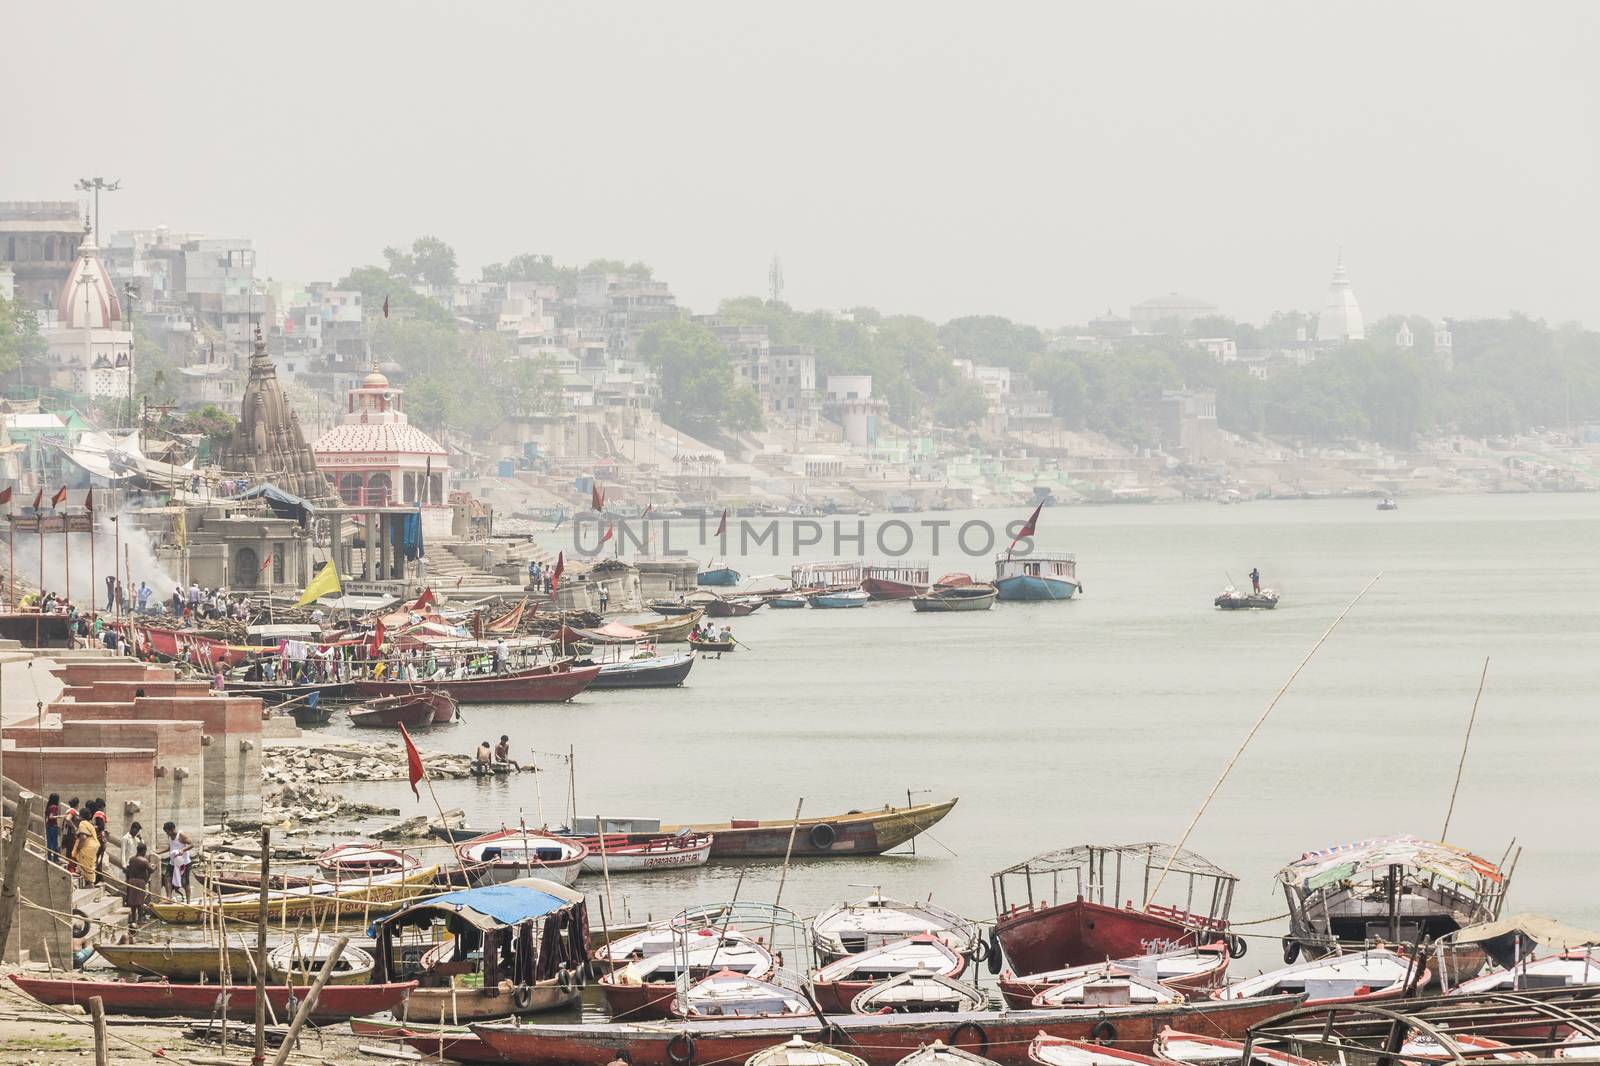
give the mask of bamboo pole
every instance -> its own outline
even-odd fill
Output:
[[[5,855],[3,887],[0,887],[0,951],[4,948],[9,936],[20,895],[19,875],[21,862],[23,857],[34,794],[25,790],[20,793],[14,806],[12,818],[12,830]]]
[[[1490,660],[1486,656],[1463,742],[1463,746],[1441,834],[1439,838],[1440,842],[1447,841],[1449,828],[1470,745],[1471,738],[1479,706],[1486,682],[1486,677]]]
[[[88,1001],[93,1026],[95,1066],[109,1066],[110,1060],[109,1055],[108,1038],[103,1000],[98,996],[93,996]]]
[[[265,1060],[266,1039],[265,1035],[267,996],[266,990],[267,954],[268,896],[270,876],[270,828],[264,827],[261,832],[260,881],[259,889],[256,955],[256,980],[254,1012],[254,1049],[252,1060],[253,1066],[262,1066]]]
[[[787,844],[784,861],[780,874],[780,881],[775,897],[774,908],[778,907],[781,903],[782,894],[785,883],[803,805],[804,800],[802,796],[797,805]]]
[[[604,821],[597,812],[596,819],[597,836],[605,885],[606,897],[606,908],[614,912],[614,906],[611,881],[609,873],[609,864],[605,838]]]
[[[283,1042],[273,1060],[273,1066],[283,1066],[291,1052],[299,1033],[310,1014],[349,941],[348,937],[341,935],[298,1008]]]

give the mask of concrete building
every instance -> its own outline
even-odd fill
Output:
[[[1160,331],[1173,323],[1185,330],[1197,318],[1217,314],[1219,310],[1217,306],[1206,301],[1174,292],[1163,296],[1154,297],[1135,304],[1130,308],[1129,318],[1134,332],[1146,334]]]
[[[1219,439],[1216,418],[1216,395],[1214,390],[1165,390],[1157,397],[1144,401],[1143,409],[1154,431],[1157,446],[1163,450],[1190,460],[1202,458]]]
[[[76,201],[14,201],[0,203],[0,265],[12,270],[17,294],[24,303],[35,308],[53,308],[61,291],[62,280],[78,258],[79,246],[85,235],[84,218]]]
[[[1319,315],[1317,331],[1317,342],[1324,345],[1344,343],[1348,341],[1365,339],[1363,316],[1350,283],[1348,272],[1343,264],[1341,251],[1330,283],[1328,301]]]
[[[873,382],[871,375],[830,375],[827,379],[827,398],[824,409],[829,419],[841,425],[846,442],[856,447],[870,447],[877,441],[880,420],[887,415],[888,402],[872,397]]]

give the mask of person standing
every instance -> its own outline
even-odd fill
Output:
[[[148,846],[141,841],[137,845],[133,856],[124,863],[125,902],[128,909],[130,930],[136,927],[140,921],[149,899],[149,880],[155,869],[148,855]]]
[[[107,575],[105,579],[106,589],[106,605],[105,610],[109,612],[113,609],[115,599],[116,585],[116,577],[113,575]]]
[[[168,840],[168,867],[170,874],[167,882],[170,896],[175,898],[180,892],[186,904],[190,899],[189,891],[191,854],[193,844],[187,834],[178,830],[174,822],[168,821],[163,826],[163,830]]]
[[[132,860],[137,851],[144,847],[145,843],[142,838],[142,823],[135,821],[129,825],[127,832],[121,837],[121,861],[125,868]]]
[[[72,855],[73,865],[85,886],[91,886],[97,883],[97,867],[99,859],[99,838],[92,825],[80,825],[75,834]]]
[[[67,808],[61,817],[60,854],[65,858],[67,869],[72,869],[73,850],[75,845],[79,819],[77,808],[79,801],[76,796],[67,801]]]
[[[1252,582],[1253,592],[1258,595],[1261,591],[1260,573],[1258,568],[1253,567],[1249,575]]]
[[[109,840],[108,817],[104,808],[104,799],[98,799],[91,823],[96,837],[97,846],[95,872],[97,882],[104,879],[104,868],[109,850]]]
[[[607,584],[601,583],[599,587],[598,594],[600,612],[605,613],[608,608],[610,598]]]
[[[44,815],[45,819],[47,854],[49,861],[60,862],[60,798],[58,793],[51,793],[48,798]]]

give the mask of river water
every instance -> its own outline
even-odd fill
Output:
[[[1439,836],[1484,658],[1492,659],[1448,838],[1498,861],[1513,839],[1522,850],[1506,911],[1537,910],[1586,927],[1600,926],[1600,852],[1590,834],[1600,797],[1600,735],[1590,724],[1597,707],[1600,497],[1544,495],[1405,499],[1399,512],[1377,512],[1371,499],[1063,508],[1043,512],[1038,547],[1076,552],[1086,594],[1068,603],[1001,604],[988,613],[917,615],[903,602],[843,611],[766,609],[732,624],[751,650],[699,662],[681,690],[594,692],[566,705],[466,707],[467,723],[431,730],[424,746],[464,752],[508,732],[519,752],[575,753],[579,812],[685,821],[788,817],[800,799],[810,815],[957,795],[961,803],[910,855],[796,862],[788,873],[783,904],[806,914],[875,886],[900,898],[928,897],[977,918],[992,915],[989,873],[1044,850],[1085,842],[1176,841],[1246,732],[1336,616],[1376,574],[1383,574],[1306,667],[1240,759],[1195,829],[1188,846],[1239,876],[1234,919],[1266,918],[1284,911],[1273,873],[1304,850],[1397,831]],[[714,863],[702,870],[614,879],[615,911],[635,919],[730,897],[741,866]],[[439,798],[478,825],[539,823],[534,774],[437,783]],[[1210,604],[1230,573],[1242,585],[1253,565],[1284,597],[1276,612],[1217,612]],[[542,756],[538,792],[553,823],[567,804],[566,765]],[[782,863],[770,860],[744,869],[741,899],[772,902]],[[350,785],[350,796],[424,813],[403,782]],[[963,557],[946,535],[933,570],[993,574],[987,558]],[[786,572],[790,560],[763,557],[733,561],[748,573]],[[1014,521],[1020,514],[939,514],[938,519]],[[565,529],[549,545],[572,550]],[[897,515],[863,519],[870,531]]]

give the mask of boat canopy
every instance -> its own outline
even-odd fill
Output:
[[[1502,882],[1505,876],[1493,863],[1456,846],[1404,834],[1335,845],[1307,853],[1278,872],[1278,880],[1284,885],[1308,893],[1353,877],[1360,873],[1400,866],[1417,869],[1463,886],[1479,888]]]
[[[1116,860],[1127,856],[1156,868],[1169,868],[1168,873],[1180,875],[1192,874],[1236,881],[1237,877],[1196,853],[1159,842],[1129,844],[1087,844],[1045,852],[998,872],[996,877],[1012,874],[1038,874],[1081,869],[1092,863],[1098,865],[1106,856]]]
[[[1600,932],[1568,925],[1546,916],[1530,913],[1523,913],[1496,921],[1478,924],[1450,934],[1448,940],[1455,944],[1486,943],[1513,934],[1543,946],[1569,949],[1600,946]]]
[[[571,627],[570,632],[581,638],[590,639],[633,641],[647,640],[651,635],[648,631],[634,628],[620,623],[611,622],[594,628],[585,628]]]
[[[482,931],[512,926],[553,913],[583,902],[584,895],[552,881],[536,878],[525,878],[508,883],[447,893],[406,908],[369,926],[368,936],[376,936],[380,926],[428,925],[436,918],[460,920]]]

